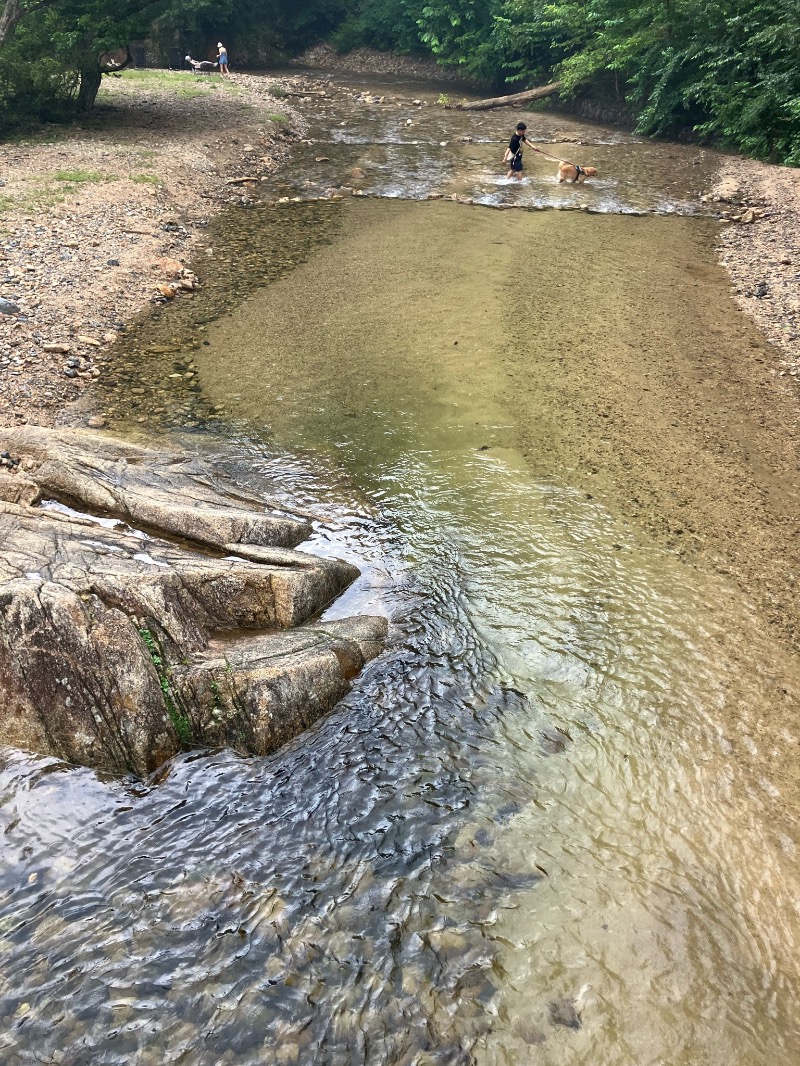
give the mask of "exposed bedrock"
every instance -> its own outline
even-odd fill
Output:
[[[267,514],[264,501],[225,487],[210,465],[196,456],[152,450],[86,430],[62,429],[56,430],[27,426],[16,428],[0,428],[0,452],[9,452],[13,458],[22,457],[27,481],[25,503],[48,497],[81,505],[83,509],[123,519],[132,525],[152,529],[216,547],[237,543],[294,547],[310,535],[310,523],[289,514],[278,504]],[[20,492],[20,485],[14,486],[14,479],[7,479],[5,487],[0,482],[0,493]]]
[[[0,741],[108,770],[145,775],[186,746],[228,745],[257,754],[268,754],[332,709],[366,661],[380,652],[387,629],[385,619],[377,617],[312,622],[359,574],[353,565],[267,544],[268,538],[297,541],[306,524],[288,516],[264,515],[264,502],[233,494],[206,463],[120,444],[96,434],[25,429],[0,431],[1,449],[22,460],[19,467],[0,471]],[[40,500],[55,497],[149,528],[149,536],[120,523],[115,527],[36,506]],[[180,543],[157,536],[158,530],[182,536]],[[203,543],[195,551],[186,539]]]

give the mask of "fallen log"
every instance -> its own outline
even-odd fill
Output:
[[[226,184],[231,185],[254,183],[258,183],[260,179],[256,176],[246,176],[244,177],[235,177],[226,179]]]
[[[464,102],[449,106],[462,110],[487,110],[504,106],[512,106],[525,103],[552,95],[560,89],[562,82],[558,81],[522,92],[510,95],[471,102]]]

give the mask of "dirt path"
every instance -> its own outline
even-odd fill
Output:
[[[136,71],[104,80],[97,111],[80,128],[49,127],[33,136],[0,145],[0,296],[19,309],[19,314],[0,314],[0,424],[53,424],[64,405],[76,400],[87,385],[103,372],[103,351],[149,301],[167,299],[160,287],[184,280],[183,298],[190,298],[192,280],[180,268],[203,242],[205,224],[220,204],[253,198],[255,187],[228,183],[232,177],[267,174],[287,158],[290,145],[303,132],[303,121],[279,94],[304,84],[303,79],[290,77],[272,81],[245,75],[201,77],[162,71]],[[206,249],[209,270],[213,268],[213,250]]]

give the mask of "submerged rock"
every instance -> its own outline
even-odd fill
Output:
[[[5,548],[0,563],[0,740],[106,770],[146,775],[185,746],[227,745],[258,754],[270,753],[334,707],[365,662],[379,653],[388,628],[384,618],[359,618],[307,625],[359,574],[354,566],[269,544],[269,539],[297,541],[308,531],[306,522],[262,514],[213,480],[213,471],[201,461],[153,452],[84,431],[23,430],[2,430],[2,443],[24,459],[25,472],[0,470],[0,537]],[[52,496],[203,543],[204,552],[111,522],[35,506],[43,497]]]
[[[549,1016],[551,1024],[577,1030],[582,1027],[582,1014],[581,1005],[572,999],[564,998],[549,1002]]]

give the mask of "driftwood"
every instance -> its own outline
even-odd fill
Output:
[[[226,184],[231,185],[253,183],[258,183],[260,179],[256,176],[246,176],[242,177],[226,178]]]
[[[461,110],[487,110],[504,106],[512,106],[543,98],[555,93],[561,88],[561,81],[552,83],[522,92],[510,95],[471,102],[465,102],[451,106]]]

